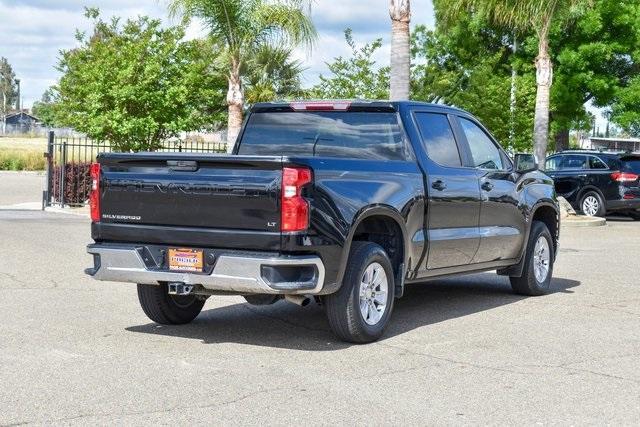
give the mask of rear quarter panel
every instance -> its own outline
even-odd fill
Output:
[[[302,235],[284,235],[283,249],[293,251],[300,250],[312,245],[326,246],[328,251],[326,260],[327,278],[334,277],[336,282],[340,281],[346,262],[352,236],[359,222],[370,214],[386,215],[395,219],[403,232],[405,244],[405,264],[414,265],[421,255],[424,248],[423,226],[424,212],[424,190],[423,175],[414,160],[404,161],[388,161],[317,158],[289,158],[291,164],[308,166],[313,169],[314,183],[306,196],[311,204],[311,226],[309,232]]]

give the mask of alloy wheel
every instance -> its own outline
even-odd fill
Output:
[[[374,262],[366,268],[361,279],[359,294],[359,306],[362,317],[367,324],[374,325],[378,323],[383,316],[386,310],[389,296],[388,281],[385,271],[381,264]]]
[[[549,273],[550,265],[550,249],[548,240],[544,236],[540,236],[536,242],[534,249],[533,256],[533,260],[534,274],[538,283],[543,283],[546,279]]]
[[[596,196],[590,195],[583,200],[582,205],[582,210],[585,215],[591,216],[595,216],[599,210],[600,206],[599,205],[599,201]]]

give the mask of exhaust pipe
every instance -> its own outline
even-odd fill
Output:
[[[311,301],[312,300],[308,297],[303,295],[285,295],[285,300],[298,305],[302,307],[306,307]]]

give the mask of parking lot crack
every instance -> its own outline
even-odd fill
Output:
[[[380,345],[402,351],[413,355],[425,357],[454,364],[480,369],[524,375],[537,375],[536,373],[502,367],[489,366],[466,362],[411,350],[404,347],[381,343],[377,343]],[[530,367],[553,369],[560,369],[570,371],[586,373],[611,379],[626,381],[640,385],[640,381],[633,379],[624,377],[581,368],[573,367],[570,365],[592,361],[614,359],[634,356],[634,354],[624,355],[584,361],[572,362],[556,365],[527,365]]]
[[[101,417],[111,419],[115,417],[123,417],[145,415],[164,414],[179,410],[215,408],[230,405],[262,394],[297,389],[308,388],[330,382],[330,380],[322,381],[305,384],[299,384],[295,386],[288,385],[283,387],[278,387],[256,390],[242,395],[229,400],[202,405],[196,405],[176,406],[169,408],[144,411],[132,411],[119,413],[103,412],[80,414],[76,416],[54,419],[50,419],[45,421],[39,420],[23,421],[5,425],[8,426],[15,426],[39,423],[51,424],[55,424],[95,417]]]
[[[0,275],[7,277],[10,280],[16,283],[21,284],[27,286],[13,287],[5,288],[3,289],[20,290],[46,290],[58,288],[59,283],[53,279],[47,279],[47,282],[51,284],[51,286],[42,287],[40,286],[32,286],[33,282],[27,282],[18,278],[16,275],[9,273],[4,272],[0,272]]]
[[[561,369],[579,372],[586,373],[607,378],[612,379],[621,380],[631,382],[636,384],[640,384],[640,381],[633,379],[605,373],[600,372],[591,370],[571,367],[561,367]]]
[[[383,343],[377,343],[380,345],[397,350],[403,351],[409,354],[428,358],[453,364],[474,368],[501,372],[505,372],[524,375],[528,375],[532,374],[532,373],[499,367],[490,366],[477,364],[453,359],[443,357],[408,349],[404,347]]]
[[[22,284],[28,285],[30,284],[20,279],[15,275],[10,273],[2,272],[0,272],[0,275],[2,275],[6,277],[10,280],[14,282]]]

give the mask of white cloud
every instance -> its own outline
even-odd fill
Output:
[[[55,83],[59,75],[55,68],[59,50],[74,47],[75,42],[75,29],[87,30],[89,23],[83,16],[84,6],[98,6],[104,17],[119,16],[124,18],[145,15],[160,18],[170,23],[166,10],[167,0],[87,0],[0,0],[0,56],[7,57],[22,82],[22,93],[25,106],[31,106],[51,84]],[[299,50],[295,53],[306,65],[305,84],[310,85],[316,82],[319,74],[327,72],[325,63],[337,56],[350,54],[342,33],[346,27],[352,28],[355,41],[360,45],[382,36],[384,44],[375,58],[381,66],[388,64],[390,22],[388,12],[388,0],[315,0],[312,9],[312,15],[319,33],[319,40],[311,55]],[[412,0],[412,23],[433,26],[433,8],[430,0]],[[197,24],[188,30],[188,37],[197,37],[206,31]]]
[[[345,41],[343,33],[346,28],[352,28],[354,40],[358,46],[371,42],[378,38],[383,38],[383,44],[373,58],[380,66],[388,65],[390,53],[390,37],[391,25],[388,9],[389,0],[317,0],[314,4],[312,11],[312,16],[320,34],[316,49],[310,55],[301,50],[296,51],[297,58],[304,62],[308,68],[305,77],[305,84],[310,85],[317,83],[319,74],[327,74],[326,62],[330,62],[336,57],[350,55],[350,49]],[[434,24],[434,18],[432,0],[412,0],[412,26],[423,24],[432,28]]]

